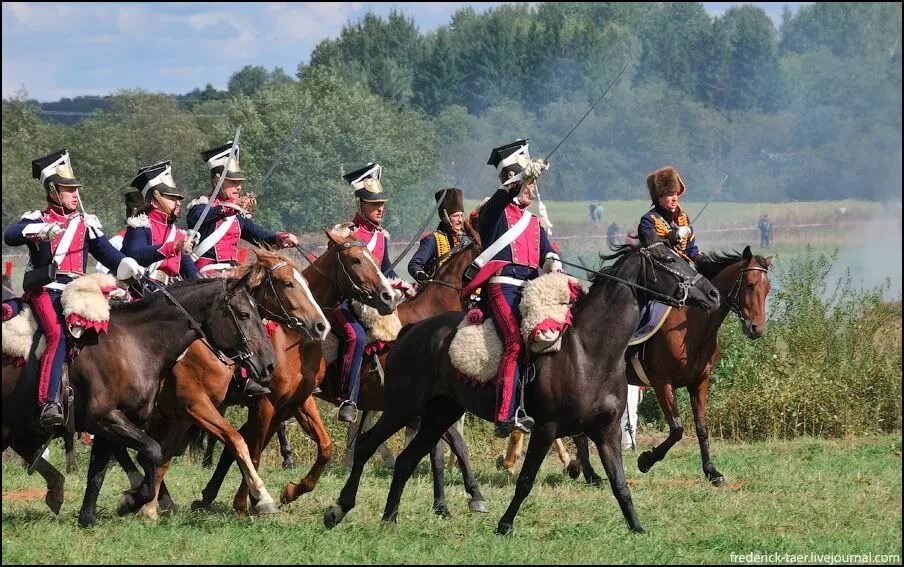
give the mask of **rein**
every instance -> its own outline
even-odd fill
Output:
[[[356,240],[351,242],[344,242],[333,246],[337,253],[337,263],[336,274],[340,267],[345,275],[348,284],[358,297],[353,298],[363,303],[367,302],[373,298],[373,294],[366,291],[356,284],[354,280],[348,272],[339,256],[343,250],[358,247],[362,247],[366,249],[366,244],[360,240]],[[320,274],[337,285],[341,289],[343,286],[338,277],[327,274],[306,257],[305,259],[311,267]],[[300,245],[296,247],[303,252],[312,256],[316,256]]]
[[[279,308],[282,312],[282,316],[273,312],[266,308],[262,303],[258,302],[258,308],[266,313],[267,318],[286,326],[287,328],[295,330],[300,329],[304,330],[301,320],[289,314],[282,302],[273,283],[272,273],[285,266],[289,265],[288,261],[282,260],[266,270],[266,281],[269,288],[272,292]],[[267,290],[264,290],[265,295]]]

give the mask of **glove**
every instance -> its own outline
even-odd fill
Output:
[[[666,238],[671,245],[676,245],[680,243],[680,238],[678,234],[678,228],[674,228],[669,231]]]
[[[137,261],[130,257],[124,257],[117,268],[117,273],[116,278],[121,281],[125,281],[133,278],[138,275],[142,275],[145,273],[145,269],[138,264]]]
[[[183,238],[175,241],[173,247],[174,251],[174,255],[181,253],[189,254],[193,251],[194,243],[192,239],[187,239]]]
[[[417,282],[423,286],[429,281],[429,276],[424,271],[420,270],[415,273],[414,277]]]
[[[681,226],[677,228],[677,234],[679,239],[684,239],[690,236],[692,232],[690,226]]]
[[[83,214],[83,221],[88,229],[89,235],[92,239],[98,236],[103,236],[102,225],[99,219],[96,215],[92,214]]]
[[[393,280],[391,282],[392,287],[409,298],[414,296],[416,292],[412,285],[405,281],[401,279]]]
[[[553,253],[548,254],[544,263],[543,268],[544,273],[561,272],[563,268],[562,264],[558,256]]]
[[[61,224],[56,222],[46,223],[36,234],[36,238],[39,240],[51,240],[64,230]]]
[[[278,241],[281,247],[285,248],[296,247],[298,244],[298,239],[294,234],[286,232],[279,232],[278,235]]]

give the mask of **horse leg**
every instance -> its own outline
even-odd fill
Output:
[[[46,480],[47,492],[45,496],[45,503],[55,514],[59,514],[64,498],[64,491],[65,477],[54,467],[42,457],[37,459],[34,469]],[[27,460],[33,458],[34,454],[41,448],[38,442],[22,443],[17,439],[10,444],[15,452]],[[4,450],[10,445],[8,438],[4,438]]]
[[[112,453],[118,463],[126,474],[129,480],[131,489],[137,489],[143,481],[143,476],[131,458],[126,447],[121,446],[111,448]]]
[[[256,472],[260,464],[260,459],[264,449],[269,443],[276,431],[281,419],[276,419],[276,411],[271,401],[266,397],[261,397],[256,406],[249,407],[249,421],[257,424],[258,428],[250,430],[257,433],[250,438],[246,440],[253,468]],[[248,513],[248,506],[249,486],[243,477],[233,500],[233,508],[240,517],[245,517]],[[264,505],[264,513],[274,513],[278,511],[271,498],[270,502]],[[251,502],[256,507],[261,506],[261,501]]]
[[[394,468],[395,464],[395,455],[384,442],[379,445],[377,450],[381,456],[382,462],[382,466],[386,468]],[[363,424],[363,431],[368,431],[373,427],[377,419],[375,412],[366,412],[366,417]]]
[[[187,414],[203,429],[215,438],[224,444],[235,457],[241,470],[244,482],[249,488],[253,498],[257,499],[256,510],[260,513],[277,513],[278,509],[257,472],[244,439],[220,413],[207,396],[201,396],[190,404],[186,409]]]
[[[109,443],[97,435],[92,444],[88,470],[86,487],[78,522],[83,527],[92,526],[96,521],[96,501],[103,483],[111,453]]]
[[[158,506],[164,477],[169,467],[172,458],[187,428],[186,422],[160,419],[154,419],[148,428],[148,432],[160,443],[162,456],[160,465],[157,472],[153,498],[141,508],[141,512],[146,518],[156,521],[158,517]]]
[[[513,468],[517,462],[521,459],[523,452],[523,438],[524,434],[520,431],[515,431],[510,434],[505,455],[500,455],[497,459],[497,467],[510,473],[514,474]]]
[[[318,453],[316,461],[305,477],[298,483],[289,482],[282,492],[280,499],[282,503],[290,503],[302,495],[314,489],[323,471],[332,457],[332,441],[321,419],[314,396],[309,396],[303,405],[296,411],[296,418],[303,429],[315,442],[318,448]]]
[[[421,424],[417,434],[408,446],[402,452],[397,459],[392,481],[382,521],[397,522],[398,509],[404,487],[417,465],[437,444],[442,436],[464,413],[464,408],[454,399],[447,397],[441,397],[430,400],[424,409],[421,418]]]
[[[462,474],[465,488],[470,497],[469,502],[469,510],[476,512],[485,513],[488,511],[487,506],[487,502],[480,492],[478,483],[470,464],[468,447],[463,438],[462,432],[456,424],[445,433],[443,437],[449,446],[457,461]]]
[[[603,480],[596,472],[593,468],[590,460],[588,439],[586,435],[581,435],[573,437],[577,451],[577,455],[586,483],[596,487],[601,486]],[[571,477],[575,479],[576,475]]]
[[[665,441],[651,450],[643,452],[638,458],[637,464],[640,471],[646,473],[657,462],[663,459],[671,447],[683,437],[683,427],[680,417],[678,417],[674,392],[671,384],[665,383],[655,389],[658,401],[665,415],[669,428],[669,434]]]
[[[533,486],[536,475],[555,438],[555,423],[549,422],[535,425],[532,431],[526,455],[517,480],[515,493],[511,502],[498,524],[495,533],[502,535],[506,535],[512,532],[514,519],[523,501],[529,494]]]
[[[336,503],[328,507],[324,514],[324,525],[328,528],[332,528],[342,521],[346,514],[354,508],[356,501],[356,496],[365,464],[376,451],[380,443],[384,442],[408,423],[412,416],[408,415],[392,415],[384,412],[373,428],[361,436],[356,445],[351,471]],[[394,475],[400,470],[396,467]]]
[[[625,478],[622,460],[622,434],[620,424],[620,419],[615,418],[599,438],[594,440],[608,478],[613,493],[631,530],[637,533],[644,533],[643,529],[636,514]]]
[[[436,514],[445,519],[451,518],[452,516],[445,502],[444,479],[445,466],[444,463],[444,448],[442,444],[438,442],[429,452],[431,465],[434,497],[433,510]]]
[[[205,508],[211,505],[215,500],[229,470],[236,459],[234,454],[227,451],[222,451],[216,469],[205,487],[202,491],[201,499],[194,501],[191,506],[192,510],[196,510]],[[249,437],[253,425],[249,415],[249,420],[237,431],[246,442]],[[210,445],[215,444],[216,440],[211,435]]]
[[[295,470],[295,464],[293,458],[293,450],[289,442],[286,429],[286,422],[280,422],[277,432],[280,449],[280,453],[283,459],[282,468],[286,470]]]
[[[67,433],[63,435],[65,454],[66,464],[66,474],[77,471],[77,462],[74,450],[74,439],[75,435],[67,432]]]
[[[565,468],[565,471],[571,479],[576,479],[580,473],[579,463],[571,457],[560,438],[554,441],[554,449],[556,452],[558,458]]]
[[[362,429],[363,422],[365,417],[368,412],[361,412],[361,415],[358,420],[348,424],[346,438],[346,447],[345,454],[343,458],[343,465],[349,468],[353,466],[353,459],[355,448],[357,438]]]
[[[706,404],[708,384],[708,377],[695,386],[697,387],[688,387],[691,397],[691,402],[695,421],[696,431],[700,447],[704,473],[709,481],[715,486],[722,486],[725,480],[723,475],[716,469],[710,455],[708,439],[708,429],[706,417]]]

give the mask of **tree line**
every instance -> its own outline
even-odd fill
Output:
[[[720,199],[756,202],[853,198],[877,200],[901,199],[901,3],[818,3],[785,13],[778,30],[762,9],[747,5],[732,8],[716,18],[707,14],[701,3],[543,3],[499,6],[479,14],[469,7],[457,11],[446,26],[421,34],[412,19],[396,11],[385,18],[370,14],[345,26],[338,37],[321,42],[291,78],[281,69],[248,66],[234,73],[225,92],[208,86],[176,97],[129,90],[94,100],[96,111],[64,125],[45,109],[23,95],[3,103],[3,225],[40,203],[42,190],[30,177],[30,160],[64,145],[70,148],[76,170],[86,184],[86,199],[108,224],[122,225],[121,187],[140,166],[165,157],[173,160],[177,182],[191,197],[202,193],[208,184],[199,151],[225,142],[241,123],[247,189],[257,192],[261,222],[310,231],[350,215],[354,200],[340,175],[372,159],[384,165],[384,184],[389,194],[388,228],[410,230],[422,217],[435,189],[458,185],[472,198],[489,194],[496,186],[494,170],[485,164],[491,147],[529,136],[533,154],[543,156],[554,147],[629,61],[628,71],[552,159],[552,167],[542,186],[544,198],[565,200],[645,198],[645,174],[668,163],[680,168],[689,186],[688,198],[705,199],[726,173],[731,175]],[[259,181],[271,167],[274,173],[259,187]]]

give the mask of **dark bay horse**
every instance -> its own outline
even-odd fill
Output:
[[[767,273],[773,262],[773,257],[753,256],[749,246],[741,253],[707,255],[695,265],[700,273],[709,278],[721,294],[722,302],[717,310],[710,312],[692,309],[672,309],[659,331],[646,344],[644,367],[669,426],[669,436],[660,445],[641,454],[638,459],[638,468],[645,473],[657,462],[663,459],[670,448],[683,437],[683,427],[676,404],[675,389],[685,387],[689,392],[701,454],[704,474],[713,485],[720,486],[724,483],[724,477],[715,467],[710,456],[706,415],[706,402],[710,376],[721,358],[717,332],[730,312],[734,312],[739,318],[743,332],[749,339],[757,339],[765,332],[767,319],[766,298],[772,286]],[[590,466],[586,440],[575,439],[584,474],[589,483],[598,483],[601,479]],[[630,384],[644,385],[632,366],[628,366],[627,375]]]
[[[185,434],[193,423],[220,440],[237,459],[243,476],[258,504],[256,508],[259,513],[276,513],[278,508],[255,470],[245,440],[217,409],[224,401],[236,366],[224,362],[197,340],[165,376],[148,431],[161,445],[164,457],[157,477],[157,494],[165,510],[174,507],[163,480],[171,459],[184,445]],[[278,253],[255,248],[256,261],[236,269],[233,275],[239,277],[248,276],[248,285],[260,315],[288,329],[302,330],[313,340],[321,340],[329,329],[329,324],[310,292],[308,284],[292,260]],[[152,518],[157,516],[157,497],[143,507],[144,514]],[[123,463],[124,468],[133,478],[135,472],[133,463]],[[121,463],[129,456],[117,455]]]
[[[125,493],[120,504],[120,513],[134,513],[155,496],[157,470],[162,458],[160,445],[142,429],[152,412],[160,385],[160,375],[173,365],[190,344],[205,335],[211,347],[233,358],[242,358],[255,375],[266,378],[272,371],[275,360],[261,321],[245,288],[248,277],[231,281],[214,280],[177,284],[166,289],[169,294],[153,293],[146,300],[111,308],[108,332],[99,335],[95,344],[86,345],[67,371],[73,392],[76,430],[94,433],[86,490],[79,518],[80,525],[92,525],[96,518],[96,502],[111,454],[122,446],[138,450],[138,460],[146,473],[140,485]],[[2,444],[4,450],[9,446],[31,463],[51,436],[38,427],[34,414],[34,384],[21,369],[5,365],[2,370],[3,390]],[[38,459],[38,470],[48,482],[48,503],[62,501],[62,476],[43,459]]]
[[[396,312],[403,327],[444,312],[462,312],[460,293],[462,286],[462,276],[467,266],[480,254],[479,235],[469,222],[464,225],[471,242],[452,252],[450,259],[440,267],[436,274],[415,297],[399,306]],[[454,427],[450,427],[442,436],[455,455],[463,475],[464,485],[469,497],[469,507],[472,511],[486,512],[487,506],[470,465],[467,447],[460,432]],[[358,407],[363,411],[382,411],[385,405],[384,387],[371,357],[366,357],[361,367],[361,385]],[[451,516],[445,502],[442,487],[444,481],[443,448],[438,442],[430,453],[434,485],[434,509],[436,513],[445,517]],[[335,405],[339,403],[338,386],[339,363],[329,365],[321,384],[321,391],[316,396]],[[297,483],[288,483],[280,499],[285,503],[292,502],[305,492],[313,490]],[[379,354],[380,364],[384,369],[392,345]]]
[[[324,370],[320,341],[310,341],[300,332],[280,324],[272,335],[271,342],[277,358],[276,368],[269,386],[270,395],[259,397],[249,404],[248,421],[238,430],[247,444],[252,463],[258,468],[261,454],[281,423],[294,416],[308,436],[314,439],[319,449],[317,459],[301,484],[313,488],[332,455],[332,444],[311,394],[322,378]],[[386,315],[394,311],[398,297],[362,241],[327,231],[330,243],[326,251],[301,273],[309,284],[313,298],[325,311],[334,308],[343,297],[354,298]],[[223,452],[211,479],[203,490],[201,498],[192,504],[195,509],[207,507],[214,501],[235,458],[228,452]],[[243,479],[233,500],[233,507],[241,517],[248,513],[248,487]]]
[[[616,263],[597,274],[589,291],[573,308],[573,328],[564,335],[560,352],[538,358],[534,364],[536,379],[525,391],[526,406],[536,421],[512,502],[498,524],[497,533],[504,534],[511,532],[515,515],[531,489],[541,463],[556,437],[585,433],[595,442],[610,479],[612,489],[631,530],[642,531],[625,481],[621,458],[620,418],[625,406],[627,392],[624,352],[637,323],[640,306],[651,296],[677,305],[684,302],[712,309],[719,304],[719,294],[712,285],[665,245],[657,243],[645,248],[625,246],[608,258]],[[378,423],[358,440],[353,468],[336,504],[326,510],[323,521],[328,528],[337,525],[353,507],[364,464],[381,443],[415,417],[421,417],[420,430],[398,457],[383,519],[396,522],[402,489],[416,466],[442,435],[466,410],[486,420],[494,421],[495,388],[470,385],[458,378],[447,353],[454,331],[465,316],[459,312],[439,315],[406,328],[390,352],[385,376],[386,406]]]

